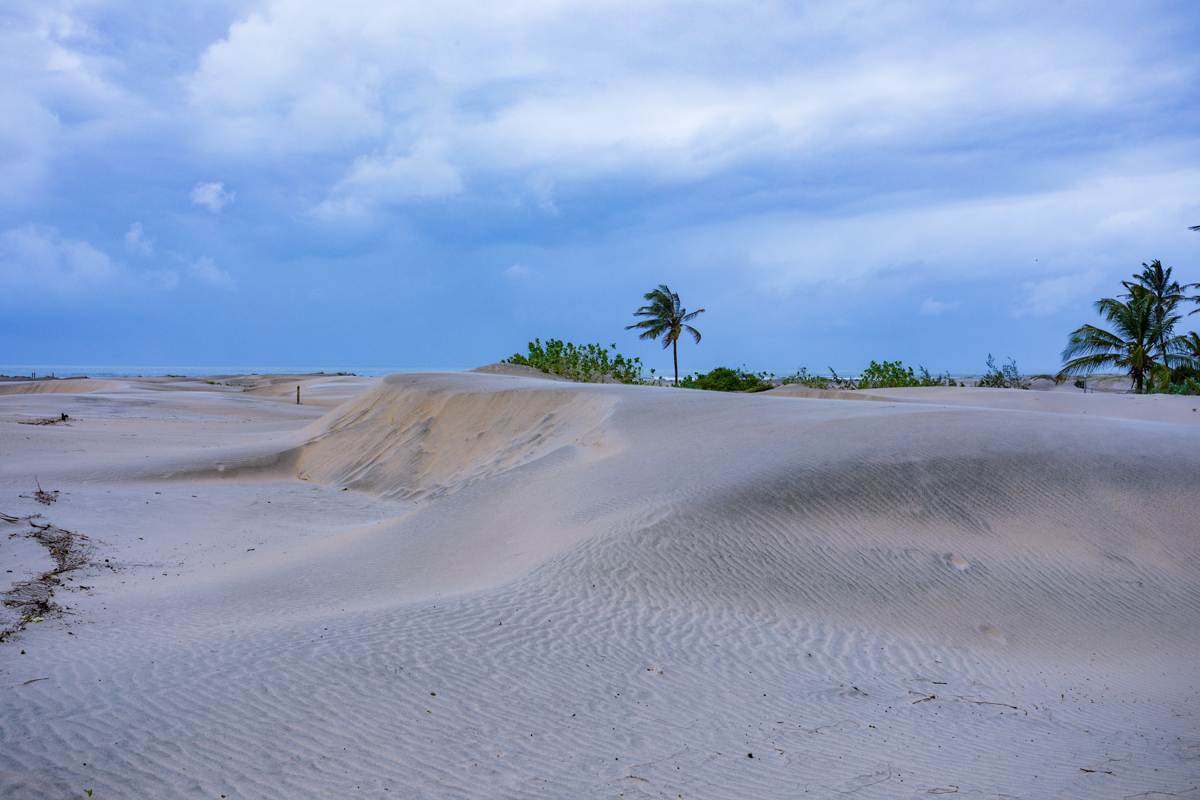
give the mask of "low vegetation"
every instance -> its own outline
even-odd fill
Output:
[[[831,368],[829,377],[809,374],[806,368],[801,368],[796,374],[782,378],[781,385],[802,385],[810,388],[828,390],[849,390],[887,388],[917,386],[956,386],[961,385],[947,374],[943,375],[932,375],[925,367],[919,366],[915,371],[910,367],[905,367],[901,361],[878,363],[872,360],[869,365],[858,378],[840,376]]]
[[[990,353],[987,360],[988,372],[978,380],[976,386],[987,388],[999,388],[1030,389],[1030,381],[1022,378],[1014,360],[1009,358],[1009,364],[997,367],[994,362],[993,357]]]
[[[682,388],[729,392],[752,392],[768,390],[773,386],[766,373],[754,374],[743,369],[733,369],[726,367],[718,367],[707,373],[702,373],[695,376],[687,375],[677,384]]]
[[[642,384],[648,381],[642,377],[642,365],[639,358],[629,359],[616,352],[616,344],[611,345],[612,351],[598,344],[577,345],[550,338],[545,344],[536,339],[528,344],[527,355],[515,354],[503,362],[511,364],[529,366],[547,373],[552,373],[574,380],[587,383],[603,382],[606,378],[628,384]],[[650,369],[650,380],[654,380],[654,370]]]
[[[905,368],[901,361],[889,362],[885,361],[881,364],[871,361],[868,367],[859,378],[857,384],[858,389],[886,388],[920,386],[953,386],[957,383],[947,375],[943,376],[933,376],[923,366],[919,366],[919,375],[911,367]]]
[[[1030,389],[1033,379],[1052,378],[1058,383],[1071,378],[1075,386],[1087,389],[1087,376],[1103,368],[1117,367],[1128,374],[1137,393],[1150,392],[1200,395],[1200,334],[1175,335],[1174,327],[1183,317],[1175,311],[1182,302],[1200,303],[1200,296],[1185,295],[1188,289],[1200,289],[1200,284],[1181,284],[1171,279],[1171,269],[1154,260],[1124,284],[1126,294],[1097,301],[1096,308],[1111,323],[1112,331],[1086,324],[1072,333],[1062,356],[1065,364],[1057,375],[1022,376],[1013,358],[998,366],[990,353],[987,358],[987,372],[975,380],[956,380],[948,374],[932,374],[920,364],[915,370],[898,361],[872,361],[858,377],[842,377],[830,368],[828,377],[809,373],[806,368],[784,377],[721,366],[704,373],[678,377],[677,342],[685,332],[699,344],[701,334],[688,323],[705,310],[686,312],[677,295],[664,284],[645,295],[646,304],[634,313],[640,320],[626,328],[639,330],[641,339],[661,339],[663,347],[672,347],[675,387],[728,392],[759,392],[777,385],[800,385],[819,390],[866,390],[904,387],[967,386],[986,388]],[[612,382],[665,385],[668,379],[655,376],[653,368],[645,376],[640,358],[628,358],[599,344],[576,345],[551,338],[544,344],[538,338],[528,344],[528,354],[513,354],[505,363],[528,366],[581,382]]]

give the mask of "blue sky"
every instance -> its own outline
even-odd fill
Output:
[[[899,359],[940,371],[979,372],[989,352],[1031,371],[1054,371],[1070,330],[1099,320],[1090,306],[1150,259],[1161,259],[1184,282],[1200,281],[1200,176],[1200,15],[1194,2],[570,2],[365,2],[358,0],[174,3],[45,0],[0,10],[0,363],[474,366],[509,356],[535,337],[609,344],[662,370],[670,354],[624,330],[646,291],[666,282],[699,317],[702,343],[681,345],[681,370],[744,365],[756,370],[861,370],[870,360]]]

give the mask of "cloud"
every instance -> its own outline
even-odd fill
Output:
[[[1067,126],[1182,87],[1187,80],[1169,59],[1147,59],[1143,42],[1124,29],[1058,13],[1026,14],[994,7],[948,22],[947,4],[757,3],[733,16],[719,5],[571,1],[500,6],[462,0],[381,5],[373,0],[273,0],[230,27],[225,38],[208,46],[187,82],[189,101],[205,145],[221,153],[278,159],[322,153],[348,163],[328,207],[412,200],[457,193],[465,177],[480,174],[528,184],[541,208],[555,214],[564,184],[618,178],[674,184],[701,180],[763,160],[824,169],[829,160],[884,147],[928,151],[966,141],[971,148],[1011,147],[1031,134],[1043,139],[1046,124]],[[675,31],[668,44],[661,39],[662,30]]]
[[[511,265],[502,272],[508,278],[514,280],[524,280],[531,276],[531,269],[527,266],[519,263]]]
[[[1184,228],[1185,212],[1200,191],[1200,169],[1161,169],[1151,158],[1142,158],[1146,171],[1135,175],[1097,175],[1069,187],[972,198],[876,199],[878,207],[865,212],[799,209],[751,213],[674,231],[693,262],[742,264],[759,288],[787,295],[803,287],[824,284],[849,290],[872,286],[883,280],[907,286],[949,281],[1005,280],[1015,289],[1027,283],[1026,290],[1050,276],[1131,272],[1146,256],[1126,266],[1120,256],[1136,243],[1175,238]],[[1049,293],[1024,310],[1049,310]]]
[[[209,257],[201,257],[188,266],[187,272],[189,277],[202,283],[221,288],[232,288],[236,283],[235,279],[226,272],[218,268]]]
[[[154,255],[153,245],[155,240],[146,238],[141,223],[134,222],[124,236],[125,248],[131,252],[146,256]]]
[[[194,204],[205,206],[212,213],[218,213],[227,205],[235,200],[235,193],[225,191],[223,182],[212,182],[210,183],[199,183],[191,190],[189,197]]]
[[[31,98],[8,89],[0,89],[0,202],[7,206],[23,206],[35,188],[39,186],[53,156],[54,146],[59,139],[59,124],[54,115]]]
[[[153,115],[150,104],[113,78],[113,73],[128,73],[109,52],[105,38],[86,22],[92,4],[63,0],[49,0],[37,3],[5,6],[0,34],[0,205],[23,209],[53,185],[55,167],[61,167],[62,156],[108,151],[113,142],[124,136],[141,134],[148,129],[147,117]]]
[[[1026,315],[1047,316],[1055,313],[1067,306],[1083,300],[1095,300],[1099,298],[1098,291],[1104,282],[1102,274],[1097,269],[1076,274],[1066,275],[1026,282],[1022,285],[1024,297],[1021,303],[1013,312],[1018,317]]]
[[[64,237],[54,228],[42,225],[27,225],[0,233],[0,283],[6,290],[0,300],[13,305],[37,305],[49,301],[70,305],[107,300],[120,296],[132,296],[174,290],[180,286],[183,275],[179,269],[167,268],[136,270],[116,261],[88,242]],[[227,272],[218,268],[210,258],[201,257],[187,266],[182,272],[191,281],[221,288],[232,288],[237,282]],[[125,239],[139,249],[145,245],[136,222]]]
[[[334,186],[328,197],[315,211],[319,216],[330,217],[358,214],[375,207],[420,198],[435,198],[455,194],[463,188],[458,170],[446,160],[445,147],[433,140],[422,140],[410,152],[365,156],[355,159],[345,177]]]
[[[10,300],[50,296],[58,299],[77,300],[90,297],[91,293],[122,283],[127,277],[123,268],[116,264],[105,254],[86,242],[62,238],[52,227],[36,225],[26,225],[3,233],[0,237],[0,279]]]
[[[0,38],[0,231],[6,249],[0,295],[42,297],[71,311],[82,297],[117,324],[121,296],[178,290],[179,303],[244,277],[232,254],[253,254],[256,287],[320,286],[330,305],[364,314],[364,302],[411,303],[411,320],[465,306],[480,320],[510,320],[486,292],[493,281],[545,280],[562,302],[535,306],[503,336],[599,335],[588,326],[620,325],[645,289],[663,281],[712,308],[701,353],[787,353],[804,331],[844,324],[822,347],[865,353],[890,329],[932,348],[971,347],[969,330],[989,327],[1048,352],[1091,313],[1089,303],[1150,259],[1160,258],[1190,282],[1200,215],[1194,96],[1200,94],[1196,18],[1187,3],[992,3],[964,7],[948,0],[890,3],[867,0],[758,1],[739,5],[671,0],[584,0],[499,4],[468,0],[266,0],[156,5],[153,15],[128,2],[48,0],[6,7]],[[196,218],[231,206],[234,185],[257,224],[214,226]],[[160,176],[187,175],[194,215],[175,216],[180,194]],[[478,340],[455,333],[428,347],[478,353]],[[739,324],[719,332],[720,313],[737,301]],[[1100,282],[1072,296],[1071,282],[1094,271]],[[262,325],[278,326],[287,303],[264,313]],[[324,275],[351,269],[355,279],[327,284]],[[509,265],[547,265],[522,276]]]
[[[936,301],[930,297],[921,304],[920,311],[921,315],[937,316],[947,311],[957,308],[961,304],[958,302],[947,303]]]

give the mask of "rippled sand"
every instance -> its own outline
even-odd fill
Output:
[[[647,387],[583,385],[493,374],[423,374],[374,379],[297,376],[28,383],[0,399],[0,550],[10,583],[51,571],[55,562],[29,535],[34,522],[88,537],[90,565],[57,575],[54,600],[68,612],[31,623],[10,606],[3,624],[23,627],[0,645],[0,798],[126,797],[585,797],[1058,797],[1195,796],[1200,766],[1200,433],[1191,399],[965,389],[896,391],[875,397],[729,395]],[[67,413],[67,423],[21,425]],[[37,503],[37,483],[58,499]]]

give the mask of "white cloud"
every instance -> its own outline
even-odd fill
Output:
[[[140,222],[134,222],[124,236],[126,250],[146,256],[154,255],[154,240],[146,237],[142,226]]]
[[[315,210],[320,216],[329,217],[357,214],[375,207],[418,198],[434,198],[455,194],[461,190],[462,182],[457,169],[446,160],[444,145],[430,140],[422,140],[410,152],[358,157],[345,176],[332,190],[329,197]]]
[[[1131,243],[1176,238],[1183,228],[1187,208],[1200,193],[1200,169],[1155,170],[1147,159],[1148,170],[1132,177],[1100,175],[1067,188],[963,200],[879,203],[883,208],[866,213],[831,216],[801,210],[758,214],[711,223],[676,233],[687,244],[690,260],[703,264],[714,260],[746,265],[762,288],[784,294],[816,284],[861,288],[884,278],[913,286],[932,281],[1004,280],[1016,288],[1026,281],[1024,313],[1050,313],[1055,294],[1050,284],[1031,295],[1034,286],[1062,275],[1130,274],[1149,254],[1132,263],[1119,262],[1113,254],[1127,251]]]
[[[62,0],[48,0],[44,2],[5,5],[0,33],[0,204],[16,207],[25,206],[43,187],[59,156],[106,146],[114,137],[145,131],[151,105],[113,80],[110,74],[124,71],[114,58],[105,53],[104,40],[80,20],[93,4]]]
[[[171,291],[179,287],[184,274],[191,281],[222,288],[231,288],[237,283],[230,274],[216,266],[209,257],[200,257],[182,270],[171,268],[136,270],[114,260],[88,242],[64,237],[52,227],[40,225],[28,225],[0,233],[0,283],[6,290],[0,294],[0,303],[16,305],[36,305],[44,301],[74,304],[104,300],[116,296]],[[144,245],[140,235],[131,237],[138,247]],[[141,233],[136,223],[130,233]]]
[[[52,158],[60,132],[57,117],[32,99],[7,88],[0,88],[0,203],[9,206],[23,206],[35,188],[39,186]]]
[[[506,277],[515,280],[524,280],[532,275],[531,270],[528,266],[517,263],[512,265],[504,270],[503,273]]]
[[[1105,283],[1103,274],[1098,269],[1075,274],[1065,275],[1023,283],[1024,297],[1022,303],[1014,312],[1014,316],[1023,316],[1027,314],[1035,316],[1047,316],[1055,313],[1067,306],[1083,300],[1095,300],[1100,298],[1098,292]]]
[[[89,297],[92,292],[122,283],[128,277],[123,268],[116,264],[105,254],[86,242],[63,238],[53,229],[46,226],[28,225],[6,231],[0,238],[0,284],[4,284],[9,300],[45,296],[61,299],[79,299]]]
[[[921,315],[937,316],[947,311],[957,308],[961,304],[958,302],[947,303],[938,301],[928,297],[922,304],[920,308]]]
[[[513,176],[527,184],[543,211],[557,213],[551,189],[566,182],[622,177],[671,182],[699,180],[763,157],[821,164],[832,154],[897,143],[925,149],[968,132],[974,141],[996,129],[996,120],[1020,126],[1054,115],[1095,112],[1181,84],[1180,70],[1148,62],[1125,32],[1054,14],[1024,15],[997,7],[981,10],[952,31],[935,3],[882,6],[872,3],[751,4],[732,15],[719,4],[574,0],[512,5],[483,4],[472,0],[424,0],[384,5],[372,0],[270,0],[207,49],[187,82],[190,103],[206,145],[223,153],[283,159],[299,154],[327,154],[350,165],[322,208],[327,212],[457,193],[471,174]]]
[[[226,191],[222,182],[198,183],[190,192],[189,197],[194,204],[201,205],[207,208],[212,213],[218,213],[227,205],[235,200],[235,193]]]
[[[218,268],[210,258],[202,257],[189,265],[187,272],[190,278],[209,285],[222,288],[232,288],[236,282],[230,274]]]

